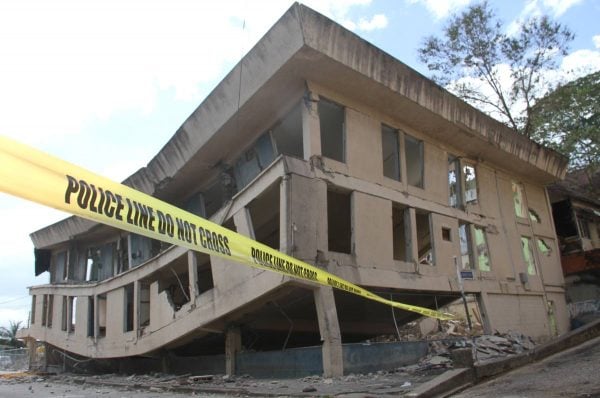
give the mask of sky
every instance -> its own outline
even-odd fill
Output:
[[[0,134],[13,138],[115,180],[121,181],[148,163],[213,88],[293,3],[288,0],[224,0],[216,1],[150,0],[0,0]],[[426,36],[440,35],[449,17],[475,2],[469,0],[308,0],[304,4],[329,17],[426,76],[431,75],[418,59],[417,50]],[[64,213],[0,193],[0,327],[12,321],[27,321],[30,304],[27,287],[49,282],[47,273],[34,278],[33,247],[28,234],[69,216]],[[544,14],[569,27],[576,35],[568,55],[560,60],[560,76],[567,79],[600,69],[600,0],[491,0],[491,4],[509,33],[520,19]]]

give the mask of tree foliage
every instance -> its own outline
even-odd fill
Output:
[[[501,23],[486,1],[469,7],[463,13],[452,16],[444,31],[443,37],[427,37],[419,51],[420,60],[434,73],[433,79],[441,85],[447,86],[461,98],[497,116],[515,130],[530,137],[531,127],[529,118],[532,107],[536,100],[548,90],[548,83],[543,80],[543,72],[557,68],[556,62],[558,57],[567,53],[569,43],[574,37],[573,33],[567,28],[545,16],[531,18],[518,24],[515,33],[507,34]]]
[[[22,322],[21,321],[17,322],[10,321],[9,327],[0,327],[0,336],[7,340],[9,346],[18,347],[22,345],[16,338],[18,330],[19,330]]]
[[[532,108],[531,118],[532,138],[542,144],[570,157],[570,169],[586,169],[590,176],[600,170],[600,71],[585,76],[561,86],[537,102]]]

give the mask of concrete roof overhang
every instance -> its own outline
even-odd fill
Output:
[[[441,142],[462,150],[467,156],[499,167],[525,179],[546,185],[563,178],[568,163],[565,157],[526,138],[467,104],[398,60],[327,18],[296,2],[215,88],[188,118],[148,165],[130,176],[123,183],[143,192],[172,201],[189,191],[190,181],[202,181],[214,174],[222,164],[228,164],[244,149],[235,142],[247,142],[248,137],[267,128],[305,94],[308,81],[329,88],[346,97],[353,98],[380,113],[401,120],[406,125]],[[91,229],[96,223],[75,217],[71,217],[30,234],[34,245],[39,248],[50,247]]]

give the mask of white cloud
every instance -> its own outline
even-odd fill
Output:
[[[600,35],[595,35],[597,36],[593,36],[592,39],[593,42],[595,47],[599,49],[600,49]]]
[[[428,10],[433,15],[436,20],[440,20],[459,10],[469,4],[472,0],[406,0],[410,4],[420,4],[425,6]]]
[[[383,29],[387,27],[388,23],[387,17],[383,14],[375,14],[371,19],[367,19],[363,17],[356,22],[349,20],[345,20],[341,22],[343,26],[350,30],[357,31],[355,30],[368,32],[379,29]]]
[[[543,0],[543,5],[553,13],[554,17],[558,17],[562,15],[570,8],[582,2],[582,0]]]
[[[545,14],[551,14],[554,18],[558,18],[574,6],[582,2],[582,0],[530,0],[526,2],[520,14],[520,19],[525,19],[528,17],[538,17]]]

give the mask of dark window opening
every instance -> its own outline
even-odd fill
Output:
[[[124,322],[124,332],[134,331],[134,284],[132,283],[124,286],[124,307],[125,311]]]
[[[98,311],[98,337],[106,337],[107,321],[107,298],[106,294],[102,294],[97,296]]]
[[[406,217],[407,208],[393,206],[392,210],[393,240],[393,256],[394,260],[405,261],[410,261],[409,256],[409,240],[407,240],[407,235],[410,236],[410,233],[407,234],[407,228],[409,228],[409,224],[407,224],[408,217]]]
[[[36,295],[32,295],[31,312],[30,319],[30,323],[33,324],[35,323],[36,311]]]
[[[399,135],[398,131],[387,126],[383,125],[382,128],[382,144],[383,170],[384,176],[399,181],[401,180],[400,162],[400,158]]]
[[[61,330],[63,331],[67,331],[68,329],[68,320],[69,322],[68,312],[69,308],[68,307],[69,301],[67,296],[62,296],[61,320]]]
[[[434,265],[433,249],[430,219],[430,214],[428,213],[416,212],[417,243],[419,264]]]
[[[195,252],[194,254],[197,260],[197,284],[198,294],[201,294],[214,288],[214,284],[212,272],[212,267],[209,255],[203,253]]]
[[[417,139],[411,136],[405,134],[405,154],[407,173],[407,181],[409,185],[422,188],[424,187],[424,146],[423,141]]]
[[[140,308],[139,313],[139,327],[142,328],[150,324],[150,284],[143,282],[139,282],[139,304]]]
[[[249,204],[248,208],[256,240],[268,246],[278,250],[280,246],[280,193],[279,184],[274,184]]]
[[[442,239],[445,241],[451,242],[452,241],[451,236],[451,230],[450,228],[442,227]]]
[[[42,314],[42,320],[41,322],[42,326],[46,326],[47,325],[48,305],[48,295],[46,294],[43,295]]]
[[[95,335],[95,322],[96,324],[95,312],[94,297],[88,297],[88,304],[87,335],[89,337],[94,337]]]
[[[579,216],[577,216],[577,222],[579,229],[580,233],[580,237],[583,238],[590,239],[591,237],[588,221],[585,217]]]
[[[271,129],[272,135],[276,145],[277,153],[287,155],[303,158],[303,143],[302,120],[300,104],[297,104],[281,121],[281,122]]]
[[[47,327],[50,328],[51,328],[53,323],[53,319],[54,299],[54,295],[48,295],[48,308]]]
[[[328,189],[327,196],[328,228],[328,247],[329,251],[351,254],[352,247],[351,242],[352,237],[351,220],[351,192],[345,193],[329,190]]]
[[[320,123],[321,147],[322,155],[328,158],[336,160],[341,162],[345,162],[345,111],[343,106],[337,104],[321,98],[318,104],[318,108]]]

